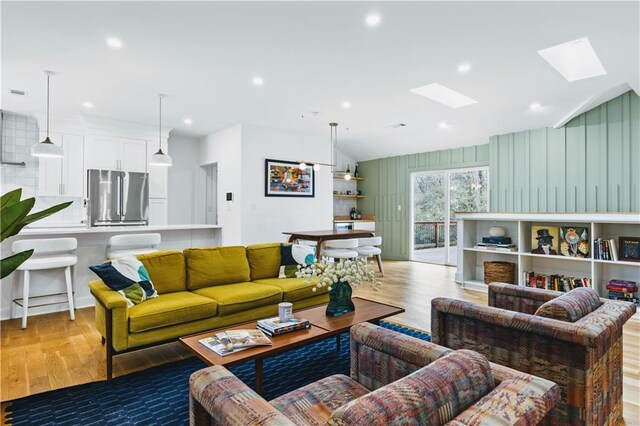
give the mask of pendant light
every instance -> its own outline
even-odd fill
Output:
[[[45,70],[44,72],[47,77],[47,97],[46,120],[46,136],[45,140],[37,144],[31,145],[31,155],[36,157],[49,158],[62,158],[64,154],[62,147],[56,145],[50,140],[49,135],[50,107],[50,77],[56,74],[52,71]]]
[[[344,179],[348,181],[351,180],[352,177],[350,169],[350,165],[348,163],[344,177]]]
[[[154,166],[160,166],[167,167],[172,166],[172,159],[169,155],[165,154],[162,150],[162,98],[165,96],[162,94],[158,94],[159,102],[159,148],[157,152],[153,154],[149,160],[148,164]]]
[[[334,157],[334,147],[333,149],[334,141],[334,129],[337,125],[337,123],[330,123],[331,129],[331,153],[332,163],[313,162],[312,165],[313,170],[317,172],[321,169],[321,166],[326,166],[331,167],[333,173],[334,163],[333,159]],[[298,169],[304,170],[311,164],[303,160],[298,162]],[[304,121],[303,121],[301,134],[302,134],[301,141],[304,146]],[[304,115],[302,115],[300,119],[304,120]],[[337,135],[337,129],[336,131],[336,137]]]

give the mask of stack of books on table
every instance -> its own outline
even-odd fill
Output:
[[[608,298],[612,300],[619,300],[632,302],[636,304],[636,305],[640,305],[640,299],[634,295],[638,290],[637,283],[632,281],[616,280],[610,280],[606,287],[608,291]]]
[[[294,331],[310,328],[310,323],[308,320],[297,318],[291,318],[288,322],[283,322],[277,317],[257,321],[257,328],[270,336],[275,336]]]
[[[473,248],[490,251],[517,252],[517,246],[513,244],[510,237],[482,237],[482,242],[478,242]]]
[[[256,346],[265,346],[272,345],[271,341],[261,330],[255,329],[240,329],[236,330],[228,330],[199,340],[199,342],[219,355],[224,356]]]

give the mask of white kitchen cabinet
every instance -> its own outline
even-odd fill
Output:
[[[146,141],[137,139],[108,136],[97,136],[93,135],[89,137],[90,143],[90,155],[88,155],[88,169],[119,170],[131,172],[146,172]]]
[[[119,142],[119,150],[120,166],[119,170],[130,172],[147,172],[147,154],[146,141],[142,140],[125,138],[118,138]]]
[[[167,225],[167,199],[165,198],[158,199],[150,198],[149,201],[149,225],[153,226],[162,225]]]
[[[149,165],[147,170],[149,175],[149,198],[167,198],[168,190],[168,167]],[[147,158],[150,158],[158,149],[158,141],[147,141]],[[166,143],[163,143],[163,152],[168,153],[168,147]]]
[[[64,151],[64,158],[41,158],[39,161],[39,182],[38,195],[43,196],[57,196],[62,195],[74,197],[83,197],[85,173],[84,164],[84,137],[80,135],[56,133],[50,133],[50,137],[54,142],[62,147]],[[41,133],[41,140],[46,137],[46,133]]]
[[[353,229],[356,230],[362,230],[375,231],[375,222],[373,221],[364,221],[360,222],[357,221],[353,222]]]
[[[117,137],[105,136],[95,136],[93,135],[89,137],[89,145],[88,149],[89,153],[88,158],[88,169],[115,170],[119,170],[120,155],[119,142]]]

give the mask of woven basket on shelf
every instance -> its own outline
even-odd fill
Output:
[[[515,272],[516,264],[508,262],[486,261],[484,264],[484,281],[486,285],[492,282],[498,282],[514,284],[515,282]]]

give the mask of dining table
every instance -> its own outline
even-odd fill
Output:
[[[282,233],[289,236],[288,242],[293,242],[301,240],[315,241],[317,244],[317,253],[322,253],[322,244],[328,240],[360,238],[366,238],[375,236],[374,232],[369,230],[355,230],[351,229],[347,230],[332,230],[304,231],[287,231]]]

